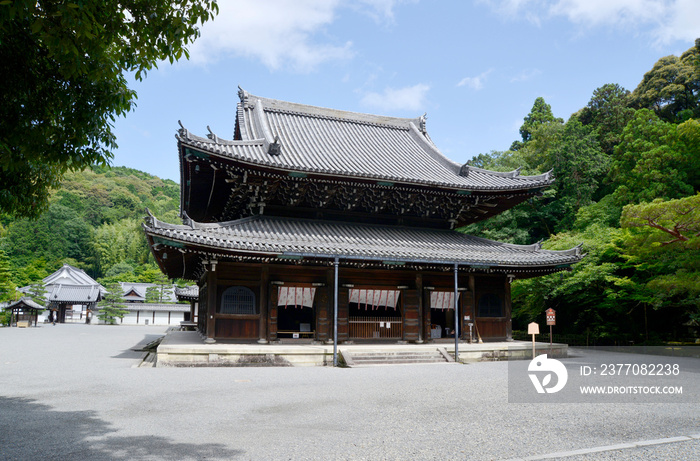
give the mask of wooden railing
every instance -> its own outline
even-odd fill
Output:
[[[349,317],[349,337],[355,339],[400,339],[403,337],[402,326],[402,317]]]

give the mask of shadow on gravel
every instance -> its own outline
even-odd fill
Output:
[[[151,352],[155,350],[160,342],[164,337],[164,335],[152,334],[150,335],[145,335],[144,338],[135,345],[117,355],[116,355],[111,358],[132,359],[139,358],[143,352]]]
[[[108,423],[101,419],[92,411],[57,411],[48,406],[29,399],[0,397],[0,442],[1,458],[9,460],[46,459],[136,460],[177,459],[181,460],[198,459],[233,459],[244,454],[244,451],[230,449],[220,444],[202,444],[176,443],[164,437],[148,436],[118,436]]]

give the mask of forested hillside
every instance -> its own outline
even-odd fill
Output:
[[[119,167],[109,169],[96,167],[91,170],[67,174],[61,188],[52,194],[48,210],[36,220],[23,219],[15,220],[2,216],[0,247],[0,294],[11,295],[12,285],[23,286],[40,280],[67,263],[80,268],[96,279],[110,278],[125,281],[153,282],[161,275],[147,247],[145,237],[140,227],[146,206],[159,216],[171,222],[178,222],[179,196],[179,184],[132,169]]]
[[[514,328],[524,328],[531,320],[543,323],[545,310],[550,307],[557,310],[557,332],[583,334],[599,340],[614,339],[620,343],[695,338],[700,336],[700,102],[700,43],[698,39],[696,46],[681,55],[661,58],[632,92],[612,83],[595,89],[588,104],[565,121],[555,116],[544,99],[538,97],[520,129],[521,138],[513,143],[510,150],[479,155],[472,162],[475,166],[504,171],[523,166],[522,174],[535,174],[553,170],[557,182],[541,198],[523,204],[488,221],[470,226],[463,231],[507,242],[525,244],[541,241],[544,249],[568,249],[582,242],[587,257],[568,272],[512,283]]]

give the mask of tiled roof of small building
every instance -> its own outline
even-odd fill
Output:
[[[225,140],[212,133],[206,138],[193,135],[183,127],[178,134],[179,143],[203,152],[237,160],[245,163],[287,171],[418,185],[426,185],[476,191],[503,191],[541,188],[552,184],[553,179],[550,173],[534,176],[520,176],[518,170],[506,173],[494,172],[456,163],[444,156],[432,142],[425,129],[425,117],[411,119],[362,114],[293,103],[255,96],[241,90],[239,94],[241,101],[238,105],[237,130],[240,140]]]
[[[153,287],[160,289],[160,285],[152,283],[126,282],[119,282],[123,292],[123,297],[125,301],[145,302],[148,288]],[[172,290],[175,285],[165,285],[165,291],[163,294],[166,302],[176,302],[177,300]]]
[[[336,222],[255,216],[225,223],[205,224],[193,222],[189,225],[174,225],[161,222],[153,217],[147,218],[146,233],[154,237],[154,241],[183,243],[236,253],[240,252],[261,254],[329,258],[379,260],[402,262],[450,263],[510,267],[536,267],[574,264],[582,259],[579,247],[563,251],[542,250],[538,244],[525,246],[506,244],[471,236],[456,231]]]
[[[55,303],[59,302],[64,303],[93,303],[100,300],[102,291],[100,285],[89,285],[85,286],[81,285],[71,285],[57,284],[48,286],[47,287],[47,301],[51,303]]]
[[[28,297],[22,297],[18,300],[2,304],[0,308],[5,309],[18,309],[16,308],[39,310],[44,310],[46,307],[35,302],[32,298]]]

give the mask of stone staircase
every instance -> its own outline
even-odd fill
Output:
[[[404,364],[422,364],[445,363],[454,362],[454,358],[443,348],[437,348],[429,350],[408,350],[404,349],[400,350],[356,350],[346,349],[340,350],[343,362],[347,367],[389,365]]]

